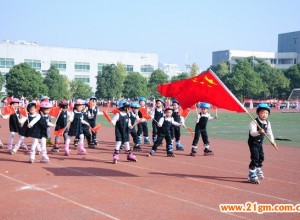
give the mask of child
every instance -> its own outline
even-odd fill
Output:
[[[140,107],[139,103],[134,102],[130,104],[132,111],[128,113],[130,121],[132,126],[140,120],[139,115],[138,117],[138,112]],[[135,126],[131,128],[133,129],[129,129],[129,133],[130,133],[133,139],[134,145],[133,150],[136,151],[141,151],[142,149],[139,144],[138,142],[138,138]],[[145,122],[145,119],[144,120]]]
[[[11,154],[15,154],[18,150],[21,145],[24,141],[25,137],[29,137],[29,130],[28,126],[29,122],[31,122],[33,118],[34,118],[38,115],[38,121],[40,118],[39,114],[38,113],[37,115],[36,108],[36,104],[34,103],[29,103],[27,106],[28,118],[24,117],[19,121],[24,125],[20,128],[19,135],[20,135],[19,139],[17,143],[10,152]],[[38,152],[40,153],[40,146]]]
[[[137,143],[141,144],[142,142],[142,132],[144,136],[144,144],[149,144],[151,143],[149,138],[148,135],[148,130],[147,121],[145,121],[138,124],[138,129],[137,133],[139,140],[138,138],[139,142]],[[143,108],[147,108],[146,105],[146,98],[142,97],[139,98],[139,103],[142,109]],[[142,118],[143,117],[141,112],[139,110],[139,114],[138,112],[140,118]]]
[[[175,121],[173,117],[172,118],[173,109],[171,108],[166,108],[165,111],[165,116],[160,119],[158,123],[158,137],[153,146],[148,156],[150,156],[154,155],[159,145],[162,143],[163,139],[165,139],[167,144],[166,145],[167,156],[170,157],[175,157],[175,155],[173,152],[172,140],[171,135],[171,126],[173,125],[177,126],[181,126],[181,124]]]
[[[51,146],[53,145],[50,135],[50,127],[48,127],[47,130],[47,137],[49,138],[46,138],[46,145],[49,146],[47,145]],[[49,99],[51,99],[47,96],[42,96],[40,100],[40,103],[45,102],[43,101],[48,102],[49,102]],[[51,117],[49,117],[49,121],[51,122]]]
[[[181,146],[180,139],[181,134],[180,131],[180,127],[172,125],[171,130],[171,136],[173,141],[175,135],[176,145],[176,150],[184,151],[184,148],[182,144]],[[184,118],[179,115],[179,108],[180,106],[178,101],[177,100],[173,100],[172,103],[173,108],[173,112],[172,116],[176,122],[181,123],[179,124],[184,124]]]
[[[64,132],[63,133],[64,143],[65,143],[67,136],[68,130],[67,125],[69,116],[70,118],[70,114],[68,111],[68,102],[65,100],[61,100],[59,103],[60,111],[59,115],[56,121],[55,131],[59,131],[61,129],[65,128]],[[55,141],[53,147],[51,151],[54,152],[59,152],[59,136],[55,136]]]
[[[261,170],[262,164],[264,160],[264,153],[262,143],[263,145],[264,135],[268,135],[274,146],[276,145],[271,127],[271,123],[267,119],[270,113],[270,109],[269,105],[262,103],[257,106],[256,114],[259,116],[255,120],[250,122],[249,127],[249,133],[248,144],[250,151],[251,157],[251,161],[249,165],[249,169],[248,182],[255,183],[259,183],[259,180],[264,178],[263,171]],[[258,124],[260,127],[259,129]]]
[[[115,163],[116,164],[119,159],[119,153],[122,142],[123,143],[125,147],[127,155],[127,160],[136,162],[137,160],[135,155],[131,152],[129,142],[129,129],[132,129],[131,121],[128,116],[127,112],[128,112],[129,103],[124,100],[121,100],[118,104],[119,113],[115,114],[111,122],[115,127],[115,133],[116,141],[115,150],[113,156],[113,163]]]
[[[91,96],[90,99],[89,99],[92,104],[91,109],[89,105],[88,108],[88,115],[90,127],[94,128],[96,125],[96,119],[97,115],[100,115],[100,111],[98,111],[97,100],[98,99],[94,96]],[[92,141],[94,145],[97,145],[97,134],[96,132],[92,132]]]
[[[209,144],[207,132],[206,128],[208,120],[211,120],[219,118],[217,116],[213,117],[208,113],[208,109],[212,108],[211,107],[210,104],[203,102],[200,105],[201,112],[198,114],[197,115],[195,130],[195,133],[192,145],[191,153],[190,154],[191,156],[195,156],[197,152],[198,148],[197,145],[201,134],[202,139],[204,146],[204,156],[210,156],[214,155],[212,151],[209,146]]]
[[[89,123],[85,121],[84,121],[82,112],[85,107],[85,101],[80,99],[78,99],[75,101],[74,110],[71,114],[69,119],[71,123],[69,129],[65,145],[65,150],[64,148],[65,154],[65,156],[69,156],[69,148],[70,140],[72,136],[79,136],[78,150],[77,153],[79,155],[86,155],[86,151],[84,147],[84,138],[83,129],[82,125],[84,124],[88,126],[89,126]]]
[[[19,102],[20,102],[18,98],[12,98],[10,104],[14,110],[15,112],[15,113],[10,115],[6,115],[2,116],[4,119],[8,119],[9,117],[9,123],[10,135],[7,148],[8,148],[8,151],[11,152],[13,148],[13,141],[16,133],[19,133],[21,128],[21,119],[22,117],[19,110]],[[27,150],[28,150],[26,145],[25,145],[23,141],[21,144],[21,148]]]
[[[95,143],[97,143],[97,139],[92,139],[92,136],[90,131],[90,127],[95,127],[96,123],[96,121],[91,123],[90,119],[89,118],[89,102],[87,102],[86,101],[84,110],[82,111],[83,115],[83,120],[88,123],[89,123],[89,125],[83,124],[82,125],[84,137],[85,137],[88,143],[88,147],[91,148],[95,148]],[[92,134],[94,134],[93,131]]]
[[[38,144],[38,138],[42,139],[41,140],[41,163],[49,163],[50,161],[47,152],[46,146],[47,138],[51,138],[49,137],[48,128],[50,127],[54,127],[55,125],[56,124],[52,124],[49,120],[49,114],[52,107],[53,107],[52,104],[46,101],[44,101],[40,103],[40,119],[38,116],[34,115],[32,116],[36,119],[28,119],[32,121],[28,124],[28,128],[32,129],[31,130],[31,134],[30,136],[34,138],[33,144],[32,144],[31,148],[29,161],[30,163],[34,163],[36,151],[36,148]]]
[[[163,103],[162,99],[156,99],[155,104],[156,102],[156,106],[152,116],[154,120],[152,120],[152,133],[153,143],[157,140],[158,132],[158,124],[157,126],[158,121],[162,118],[164,114],[163,109]]]

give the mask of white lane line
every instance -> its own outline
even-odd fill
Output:
[[[106,213],[102,212],[98,210],[82,204],[64,197],[61,196],[57,194],[41,188],[30,184],[22,181],[18,179],[11,177],[8,176],[0,173],[0,177],[1,176],[5,178],[24,185],[25,188],[35,189],[36,190],[41,191],[55,197],[63,200],[69,203],[71,203],[80,207],[88,210],[99,214],[111,219],[118,220],[120,220],[119,219]]]

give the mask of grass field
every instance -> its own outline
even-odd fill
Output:
[[[218,113],[219,119],[210,121],[209,120],[207,129],[208,131],[209,137],[221,139],[238,140],[247,141],[248,137],[248,126],[251,120],[247,114],[239,113],[222,113]],[[275,138],[286,139],[285,141],[281,140],[275,140],[278,146],[282,145],[300,147],[300,113],[279,113],[272,113],[269,117],[272,127]],[[190,127],[194,130],[195,125],[194,120],[196,116],[195,113],[191,113],[187,118],[186,122],[186,126]],[[112,126],[102,117],[98,117],[98,122],[105,126]],[[186,129],[182,128],[182,135],[191,135]],[[151,131],[151,123],[152,122],[148,121],[148,127]],[[255,119],[256,115],[251,114]],[[213,110],[210,114],[214,115]],[[265,140],[266,144],[269,140]]]

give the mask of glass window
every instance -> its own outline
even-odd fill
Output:
[[[65,71],[66,69],[66,62],[64,61],[51,61],[51,66],[54,66],[59,70]]]
[[[75,67],[74,65],[75,71],[88,72],[90,71],[90,64],[88,63],[79,62],[75,62]]]
[[[27,63],[33,67],[34,69],[39,70],[41,69],[41,60],[26,59],[25,58],[24,62]]]
[[[127,72],[133,72],[133,65],[125,65]]]
[[[109,64],[102,63],[98,63],[98,72],[102,72],[103,68],[103,66],[107,65]]]
[[[154,67],[150,65],[142,65],[141,68],[141,72],[144,73],[152,73],[154,71]]]
[[[74,80],[77,81],[81,81],[88,84],[90,83],[90,78],[87,76],[77,76],[79,75],[75,76]]]
[[[10,58],[0,58],[0,68],[10,68],[14,66],[14,59]]]

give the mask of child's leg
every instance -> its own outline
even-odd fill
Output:
[[[201,131],[199,127],[198,128],[198,124],[196,124],[195,129],[194,137],[192,145],[191,153],[190,154],[191,156],[195,156],[197,153],[198,149],[197,145],[199,141]]]
[[[153,142],[155,142],[157,138],[158,128],[157,129],[157,124],[153,119],[152,124],[152,136]]]
[[[180,127],[176,126],[177,127],[174,127],[175,138],[176,142],[176,150],[184,150],[184,148],[182,144],[180,142],[181,132]]]
[[[119,159],[119,153],[122,142],[123,141],[116,141],[115,149],[113,155],[113,163],[117,163],[117,162]]]
[[[248,181],[252,183],[259,183],[258,177],[256,172],[256,168],[259,167],[259,145],[258,145],[254,143],[248,143],[250,151],[250,155],[251,161],[249,165],[249,170]]]
[[[13,147],[13,141],[15,134],[15,132],[10,132],[10,135],[7,146],[8,150],[11,151]]]
[[[134,128],[130,130],[130,133],[133,139],[134,145],[133,150],[136,151],[140,151],[143,149],[139,146],[138,142],[138,138],[135,128]]]
[[[165,137],[166,134],[161,132],[158,133],[158,137],[157,139],[154,143],[150,152],[148,156],[150,156],[154,155],[157,150],[158,147],[162,142]]]
[[[143,122],[142,125],[143,132],[144,138],[144,143],[146,144],[150,144],[150,141],[148,133],[148,129],[147,122]]]
[[[46,150],[47,143],[47,139],[46,137],[42,137],[41,142],[41,153],[42,157],[41,159],[41,163],[46,163],[50,162],[49,158],[47,154],[47,148]]]
[[[65,156],[69,156],[69,150],[70,152],[69,147],[71,139],[71,136],[67,135],[65,142],[65,148],[64,146]]]
[[[86,155],[86,151],[84,147],[84,134],[80,134],[79,137],[78,150],[77,154],[80,155]]]
[[[38,144],[38,140],[37,138],[33,138],[33,141],[31,146],[30,155],[29,162],[32,163],[34,162],[36,152],[36,148],[39,143]]]
[[[55,140],[53,148],[50,150],[53,152],[59,152],[59,136],[55,136]]]
[[[210,148],[208,139],[207,130],[205,129],[204,128],[201,132],[201,134],[204,146],[204,156],[209,156],[214,155],[214,154]]]
[[[24,136],[20,136],[18,141],[16,145],[15,145],[11,151],[12,154],[16,153],[19,149],[21,144],[24,140],[25,137]]]

